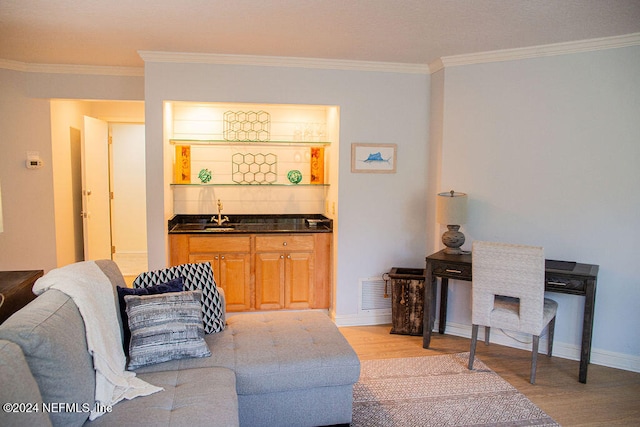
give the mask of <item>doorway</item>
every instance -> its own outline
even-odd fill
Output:
[[[117,254],[119,245],[123,252],[136,253],[143,261],[134,263],[135,267],[130,268],[123,263],[121,268],[128,274],[135,275],[147,269],[146,258],[146,215],[136,215],[135,220],[119,220],[132,213],[146,210],[146,195],[138,192],[135,197],[127,197],[126,190],[145,187],[144,171],[145,167],[144,155],[145,145],[144,126],[145,114],[143,101],[118,101],[51,99],[50,103],[53,182],[55,213],[56,257],[58,267],[87,259],[114,259],[113,248],[114,240]],[[99,251],[89,252],[85,250],[84,216],[89,214],[94,219],[100,218],[101,243]],[[136,224],[135,233],[143,244],[134,246],[126,242],[119,244],[117,231],[126,223]],[[120,127],[137,129],[132,146],[132,153],[120,148]],[[124,173],[128,179],[123,201],[118,199],[119,190],[113,191],[112,186],[118,186],[118,182],[112,182],[113,174]],[[87,121],[88,127],[98,131],[96,141],[88,142]],[[109,143],[109,136],[114,126],[116,149],[112,150]],[[87,171],[98,176],[90,185],[85,182]],[[86,191],[92,192],[85,198],[93,198],[93,203],[87,206],[83,203]],[[117,168],[120,163],[133,161],[136,166]],[[84,158],[89,158],[97,162],[87,167]],[[116,212],[112,212],[111,192],[115,197],[113,205]],[[125,209],[118,209],[118,200]],[[117,222],[113,223],[111,219],[114,214]],[[116,172],[111,171],[112,166],[116,166]]]
[[[72,208],[71,212],[76,213],[71,216],[72,221],[73,251],[73,261],[78,262],[84,260],[83,222],[81,214],[76,214],[83,212],[82,201],[82,131],[71,126],[69,135],[70,139],[70,164],[72,196]]]
[[[145,158],[145,131],[144,124],[134,123],[110,123],[93,117],[85,116],[81,152],[82,186],[80,194],[82,201],[83,260],[113,259],[125,276],[136,276],[147,269]]]
[[[125,276],[136,276],[147,269],[146,196],[145,155],[145,129],[144,124],[136,124],[110,123],[109,127],[110,139],[110,188],[112,258]]]

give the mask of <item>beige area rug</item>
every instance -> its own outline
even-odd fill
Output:
[[[360,427],[389,426],[559,426],[555,421],[507,382],[476,358],[472,372],[467,369],[469,353],[394,359],[362,360],[360,381],[354,385],[353,420],[351,425]]]

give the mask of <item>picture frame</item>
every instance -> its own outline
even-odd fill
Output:
[[[351,143],[351,173],[396,173],[397,144],[384,144],[362,143]]]

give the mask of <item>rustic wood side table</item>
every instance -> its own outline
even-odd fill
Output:
[[[36,296],[32,291],[32,287],[37,279],[43,276],[43,270],[33,270],[29,271],[0,271],[0,323],[4,322],[7,318],[33,300]]]

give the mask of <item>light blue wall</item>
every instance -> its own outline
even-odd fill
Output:
[[[166,236],[167,170],[170,166],[163,157],[162,104],[164,100],[336,105],[340,107],[338,223],[337,289],[335,310],[338,316],[356,315],[358,300],[358,279],[381,275],[395,266],[423,267],[426,250],[426,203],[429,75],[423,74],[226,65],[158,63],[147,63],[145,73],[147,142],[148,226],[150,268],[163,267],[166,261]],[[350,169],[351,142],[394,143],[398,145],[397,174],[351,174]]]
[[[29,98],[25,94],[27,86],[25,73],[15,71],[0,69],[0,181],[2,185],[3,233],[0,233],[0,270],[14,270],[49,269],[55,267],[56,261],[52,170],[52,158],[49,104],[46,100]],[[39,169],[29,169],[25,167],[26,151],[37,151],[43,162],[43,167]]]
[[[0,68],[0,128],[2,132],[0,139],[0,180],[2,184],[4,232],[0,234],[0,270],[17,270],[40,269],[47,271],[58,266],[58,261],[66,257],[57,253],[55,221],[56,199],[54,184],[54,170],[56,166],[69,173],[68,168],[54,164],[50,98],[73,99],[144,100],[144,77],[137,76],[92,75],[30,72]],[[25,168],[26,151],[38,151],[43,162],[42,168],[29,170]]]
[[[468,249],[474,239],[503,241],[544,246],[547,258],[599,264],[592,360],[596,363],[621,358],[619,365],[640,371],[640,248],[640,166],[640,46],[568,55],[453,67],[444,70],[441,190],[454,189],[469,193],[469,220],[464,229]],[[579,350],[583,299],[564,295],[548,294],[560,303],[555,335],[558,353],[570,353]],[[452,286],[450,322],[463,325],[470,324],[469,287],[462,282]]]

